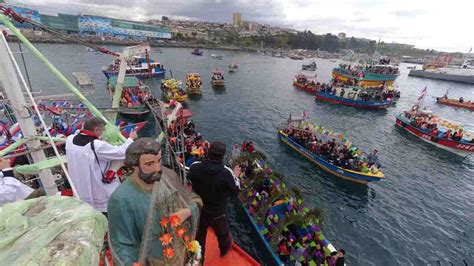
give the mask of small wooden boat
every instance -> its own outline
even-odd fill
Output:
[[[228,68],[229,73],[233,73],[237,71],[238,67],[238,65],[234,63],[233,63],[229,65]]]
[[[168,101],[173,100],[180,102],[184,102],[186,101],[188,97],[186,92],[181,86],[181,81],[174,79],[166,79],[162,81],[161,88],[163,92],[163,95]]]
[[[293,86],[300,89],[310,93],[313,94],[317,91],[316,81],[313,79],[308,78],[308,77],[301,73],[297,75],[296,75],[294,79],[293,80]]]
[[[186,79],[186,88],[188,95],[195,95],[199,96],[202,95],[202,83],[201,78],[199,73],[188,73]]]
[[[304,118],[290,118],[288,125],[279,130],[278,134],[281,141],[327,172],[341,178],[352,181],[356,183],[363,184],[374,181],[379,181],[385,179],[384,174],[376,167],[372,167],[369,169],[367,165],[364,165],[364,158],[356,162],[354,158],[354,163],[360,163],[362,166],[360,171],[353,169],[344,168],[336,165],[328,159],[326,159],[321,155],[312,152],[307,148],[299,144],[288,132],[293,130],[293,132],[299,131],[308,132],[316,136],[319,140],[326,139],[335,139],[341,146],[345,146],[349,151],[357,156],[356,158],[363,158],[363,152],[352,144],[340,134],[335,133],[313,124],[306,122]],[[309,131],[305,129],[309,127]]]
[[[297,60],[302,60],[305,58],[303,56],[297,55],[292,55],[291,54],[290,59]]]
[[[437,103],[446,105],[453,106],[461,108],[464,108],[469,110],[474,111],[474,102],[461,100],[463,98],[459,99],[450,99],[446,97],[439,97],[435,99],[437,99]]]
[[[200,51],[199,48],[196,48],[190,53],[197,56],[201,56],[203,55],[203,51]]]
[[[302,70],[316,71],[317,67],[317,66],[316,62],[312,61],[311,63],[306,65],[304,63],[302,66]]]
[[[212,58],[221,60],[223,57],[222,55],[212,54],[211,55]]]
[[[370,90],[360,87],[351,87],[347,88],[339,87],[335,87],[331,92],[327,91],[320,90],[316,92],[315,100],[327,102],[335,104],[342,105],[359,108],[370,109],[385,109],[392,105],[393,101],[393,95],[391,99],[384,93],[382,97],[382,92],[377,92],[379,98],[371,98]]]
[[[149,109],[145,106],[145,101],[151,97],[151,93],[148,87],[142,84],[136,77],[132,76],[126,76],[124,79],[122,89],[122,95],[118,112],[121,114],[132,116],[140,116],[149,113]],[[108,87],[109,92],[113,95],[117,82],[117,76],[113,76],[108,79],[107,89]]]
[[[215,87],[224,87],[226,82],[223,72],[217,70],[212,72],[211,79],[212,85]]]

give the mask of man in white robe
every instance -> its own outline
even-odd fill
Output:
[[[84,122],[83,129],[78,134],[69,136],[66,141],[66,153],[68,164],[68,169],[72,182],[76,189],[80,199],[90,204],[97,210],[106,214],[108,201],[111,195],[120,184],[120,180],[114,175],[110,175],[109,168],[113,161],[120,161],[125,159],[125,152],[127,148],[138,136],[133,130],[126,142],[119,146],[115,146],[99,139],[103,132],[106,124],[100,119],[94,117]]]

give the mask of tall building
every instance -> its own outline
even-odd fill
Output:
[[[236,27],[241,27],[242,25],[242,18],[241,13],[233,13],[233,26]]]

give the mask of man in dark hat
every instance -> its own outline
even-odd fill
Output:
[[[223,160],[226,150],[226,144],[219,142],[212,142],[206,157],[202,162],[196,162],[191,165],[188,177],[192,184],[193,190],[200,196],[203,201],[203,207],[200,218],[196,239],[201,244],[203,259],[205,254],[205,244],[208,226],[213,228],[217,237],[221,256],[225,256],[231,247],[232,242],[227,215],[227,206],[228,196],[235,195],[240,191],[240,183],[238,177],[240,174],[240,169],[238,166],[232,170],[224,165]]]

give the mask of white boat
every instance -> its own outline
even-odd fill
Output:
[[[217,59],[221,59],[224,57],[222,55],[212,54],[211,53],[211,57]]]
[[[423,66],[423,69],[418,70],[414,69],[409,72],[409,76],[419,77],[426,78],[443,80],[450,81],[461,82],[465,83],[474,84],[474,59],[470,59],[464,61],[462,65],[456,67],[447,65],[443,66],[432,64],[427,64]]]

